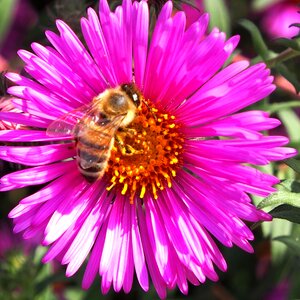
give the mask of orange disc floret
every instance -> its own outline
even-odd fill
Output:
[[[180,125],[175,122],[175,117],[159,110],[154,107],[152,103],[144,101],[139,109],[136,117],[129,127],[124,129],[118,133],[118,140],[122,139],[122,146],[116,140],[111,155],[106,174],[110,177],[111,186],[107,187],[108,191],[114,187],[119,189],[122,195],[128,194],[132,204],[136,194],[142,199],[147,191],[151,193],[155,199],[158,199],[158,191],[163,190],[166,186],[170,188],[172,185],[172,178],[176,176],[176,172],[181,165],[182,161],[181,155],[183,151],[183,144],[184,140],[183,135],[179,132]]]

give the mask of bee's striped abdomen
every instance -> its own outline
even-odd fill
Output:
[[[86,134],[77,138],[77,158],[78,166],[80,171],[88,181],[92,182],[98,179],[102,178],[106,170],[110,156],[110,152],[115,138],[109,135],[105,134],[99,136],[95,136],[94,132],[87,132]]]

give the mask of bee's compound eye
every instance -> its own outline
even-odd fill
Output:
[[[120,94],[115,94],[110,97],[110,101],[111,107],[112,105],[115,109],[116,110],[120,108],[123,108],[127,103],[127,102],[124,96]]]
[[[133,101],[136,107],[139,107],[141,102],[140,103],[140,99],[137,93],[134,93],[132,96]]]

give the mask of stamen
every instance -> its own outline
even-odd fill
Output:
[[[110,186],[106,187],[106,190],[109,191],[116,185],[116,182],[113,182]]]
[[[140,194],[140,198],[144,198],[144,197],[146,190],[146,189],[145,185],[142,185],[142,188]]]
[[[159,193],[166,187],[171,188],[173,179],[176,175],[176,171],[181,167],[184,138],[180,131],[180,125],[175,122],[176,117],[165,112],[161,112],[148,101],[143,101],[136,117],[130,125],[118,132],[118,145],[116,142],[112,149],[111,156],[106,173],[110,178],[111,185],[107,187],[107,191],[116,188],[123,195],[128,195],[130,203],[134,204],[135,195],[139,195],[139,198],[143,199],[148,191],[154,199],[159,199]],[[119,146],[122,144],[123,148]]]
[[[156,194],[157,190],[154,184],[152,184],[152,191],[154,198],[154,199],[158,199],[157,192]]]
[[[122,195],[125,195],[128,188],[128,184],[126,183],[125,183],[121,192]]]

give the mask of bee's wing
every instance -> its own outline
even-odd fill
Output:
[[[52,137],[58,136],[71,135],[75,135],[75,132],[76,128],[86,113],[91,110],[91,105],[84,105],[69,112],[63,115],[51,123],[50,124],[47,129],[46,132],[48,136],[54,136]]]

